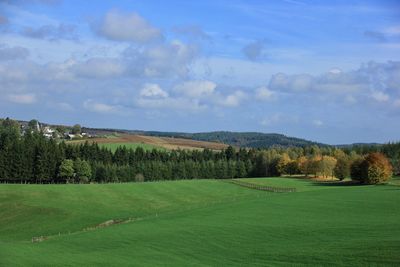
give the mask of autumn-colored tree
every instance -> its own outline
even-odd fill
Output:
[[[300,172],[306,176],[308,176],[310,174],[309,167],[309,161],[306,156],[302,156],[297,159],[297,164],[300,171]]]
[[[333,176],[333,172],[336,165],[337,161],[334,157],[328,156],[323,156],[318,162],[318,173],[325,177],[332,176]]]
[[[279,174],[284,175],[288,174],[287,168],[289,163],[291,162],[291,160],[287,153],[284,153],[280,158],[277,164],[277,171],[278,169]]]
[[[364,160],[360,160],[356,161],[352,164],[352,169],[351,176],[352,174],[352,179],[357,180],[365,184],[373,184],[382,183],[387,181],[391,178],[392,174],[392,167],[388,159],[381,153],[375,152],[367,155]]]
[[[321,171],[320,161],[322,160],[322,156],[318,155],[316,155],[311,158],[308,159],[309,163],[309,172],[310,174],[314,174],[315,177],[317,177],[318,173],[322,172]]]

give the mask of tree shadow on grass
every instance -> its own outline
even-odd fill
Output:
[[[366,184],[359,183],[361,182],[350,180],[352,181],[323,181],[313,182],[312,184],[315,186],[361,186]]]

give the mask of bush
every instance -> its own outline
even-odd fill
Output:
[[[375,184],[382,183],[387,181],[391,178],[392,174],[392,167],[388,159],[381,153],[369,153],[363,160],[361,159],[354,161],[351,167],[351,176],[353,180],[357,180],[364,184]]]

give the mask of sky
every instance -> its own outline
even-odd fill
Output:
[[[36,119],[48,123],[72,125],[76,123],[89,127],[168,131],[201,132],[222,130],[229,131],[278,133],[330,144],[400,141],[400,1],[322,1],[288,0],[265,1],[216,0],[188,1],[184,0],[108,1],[45,0],[0,0],[0,116],[24,120]]]

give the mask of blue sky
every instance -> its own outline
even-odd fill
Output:
[[[332,144],[359,142],[384,142],[400,140],[400,3],[396,1],[310,1],[298,0],[264,1],[183,1],[121,1],[3,0],[0,4],[0,116],[27,120],[33,118],[49,123],[80,124],[91,127],[196,132],[220,130],[274,132]]]

